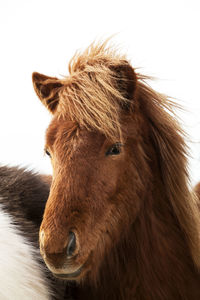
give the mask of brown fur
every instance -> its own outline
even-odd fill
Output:
[[[198,269],[200,265],[200,219],[197,200],[189,190],[187,169],[186,150],[182,131],[174,116],[174,106],[166,97],[154,91],[144,83],[144,77],[135,73],[125,57],[118,54],[104,44],[98,45],[92,44],[83,54],[78,54],[72,59],[69,69],[70,75],[64,79],[51,78],[37,73],[33,73],[33,81],[36,92],[45,106],[53,113],[53,119],[47,131],[46,148],[51,155],[53,168],[53,180],[41,227],[41,252],[49,268],[55,273],[69,273],[83,265],[81,275],[76,279],[80,284],[77,293],[77,299],[150,299],[200,299],[200,278]],[[75,232],[77,237],[76,255],[69,262],[65,254],[69,231]],[[106,156],[107,150],[117,142],[122,142],[122,152],[115,156]]]

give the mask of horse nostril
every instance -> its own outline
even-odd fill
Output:
[[[76,246],[76,237],[74,233],[72,232],[70,232],[69,235],[69,241],[68,243],[66,253],[67,251],[67,256],[70,257],[72,256],[75,250]]]

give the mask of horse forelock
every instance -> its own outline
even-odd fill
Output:
[[[78,122],[79,125],[90,129],[99,131],[112,140],[120,140],[122,135],[121,120],[122,106],[130,102],[130,99],[121,93],[121,92],[116,84],[116,80],[119,79],[115,69],[119,66],[127,66],[128,62],[125,57],[117,53],[116,49],[106,47],[106,43],[102,44],[96,45],[93,44],[81,54],[76,54],[69,63],[69,71],[70,75],[62,80],[63,87],[60,89],[59,96],[59,104],[57,110],[57,115]],[[128,80],[128,79],[120,73],[120,81],[125,84]]]

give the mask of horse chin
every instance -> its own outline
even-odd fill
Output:
[[[71,273],[53,273],[53,275],[57,278],[64,280],[78,280],[82,277],[83,267],[82,265],[80,268],[79,268],[75,271]]]
[[[79,281],[83,279],[85,274],[87,273],[89,269],[88,266],[88,261],[82,264],[74,264],[73,266],[72,262],[69,262],[62,267],[60,268],[56,268],[51,264],[45,260],[45,262],[49,270],[50,270],[54,277],[64,280],[77,281]]]
[[[67,281],[75,281],[80,282],[82,279],[83,281],[87,272],[88,274],[89,268],[84,264],[77,269],[69,272],[68,271],[67,269],[62,270],[62,272],[58,273],[57,272],[53,272],[51,271],[54,277]]]

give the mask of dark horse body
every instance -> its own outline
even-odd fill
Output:
[[[11,224],[5,228],[7,236],[7,240],[2,244],[0,254],[2,254],[3,249],[7,249],[7,253],[4,252],[4,257],[0,258],[8,263],[3,270],[1,264],[0,278],[5,278],[5,287],[0,282],[0,299],[18,299],[26,299],[23,297],[28,297],[28,299],[53,299],[51,300],[72,299],[66,296],[65,285],[54,278],[42,262],[39,252],[38,241],[38,233],[44,210],[45,205],[49,192],[49,188],[48,177],[38,175],[20,168],[12,168],[0,166],[0,223],[2,227],[1,218],[5,216],[11,220]],[[15,235],[19,236],[19,245],[22,244],[21,248],[17,249],[16,241],[9,241],[10,233],[13,229]],[[21,258],[21,252],[27,244],[28,250],[33,252],[29,262],[28,257]],[[35,276],[32,268],[38,268],[38,278]],[[19,281],[11,278],[16,271]],[[28,278],[23,281],[19,278],[24,276]],[[22,268],[17,264],[21,261]],[[17,286],[18,281],[23,285]],[[1,231],[0,233],[0,239],[2,243]],[[13,250],[10,248],[14,242]],[[36,262],[32,265],[31,260]],[[22,254],[26,255],[25,250]],[[23,271],[28,273],[22,274]],[[14,262],[13,266],[10,262]],[[70,287],[67,289],[70,291]]]

